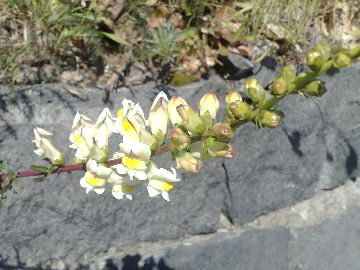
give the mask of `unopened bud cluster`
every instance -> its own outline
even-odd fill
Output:
[[[233,137],[233,131],[229,122],[221,122],[215,123],[215,121],[220,104],[218,98],[212,93],[207,93],[200,99],[199,106],[199,112],[196,112],[185,100],[180,97],[176,96],[170,99],[168,106],[169,118],[174,127],[168,131],[168,140],[172,154],[176,161],[177,168],[181,168],[190,173],[198,173],[202,166],[202,160],[212,159],[218,157],[233,158],[235,154],[233,148],[226,143]],[[211,144],[205,142],[211,139]]]

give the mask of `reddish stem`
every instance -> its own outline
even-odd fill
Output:
[[[60,174],[60,173],[76,171],[81,171],[86,169],[86,165],[84,164],[75,164],[73,165],[65,165],[58,168],[54,173]],[[43,174],[45,173],[34,170],[25,170],[17,173],[16,178],[29,177],[41,175],[45,175]],[[167,152],[170,151],[170,145],[168,144],[161,147],[157,150],[152,152],[152,156],[154,156],[162,154]],[[123,161],[120,157],[119,159],[113,159],[106,162],[106,166],[110,167],[114,165],[119,164]],[[0,175],[0,183],[4,181],[9,174],[5,173]],[[198,140],[200,139],[195,139]]]

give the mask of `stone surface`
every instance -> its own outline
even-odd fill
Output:
[[[359,258],[360,254],[360,221],[359,214],[360,208],[356,208],[347,215],[339,219],[328,221],[316,226],[310,226],[293,230],[292,235],[294,240],[290,242],[289,249],[289,256],[291,260],[289,265],[289,269],[310,270],[314,269],[325,270],[333,270],[344,269],[353,270],[360,269],[360,262]]]
[[[218,61],[222,63],[217,63],[215,66],[216,71],[220,74],[226,78],[233,80],[238,80],[251,76],[253,73],[254,65],[251,61],[244,57],[238,54],[232,53],[230,53],[226,56],[219,56]]]
[[[348,181],[343,185],[331,191],[326,190],[319,191],[309,199],[292,206],[287,207],[260,217],[247,224],[247,226],[257,228],[271,228],[275,226],[283,226],[295,228],[305,227],[304,226],[320,224],[329,220],[339,219],[347,215],[354,209],[360,208],[360,182],[357,180],[356,182]]]
[[[358,258],[359,254],[360,224],[358,215],[360,208],[360,202],[359,183],[348,182],[347,184],[330,191],[321,191],[312,198],[291,207],[285,208],[260,218],[245,226],[231,225],[214,233],[205,235],[190,236],[180,239],[152,242],[142,242],[120,248],[110,248],[106,253],[86,254],[81,259],[75,259],[69,256],[64,260],[53,261],[43,265],[45,269],[102,269],[106,270],[123,269],[167,269],[218,269],[231,270],[236,269],[277,270],[281,269],[298,270],[313,270],[340,269],[355,270],[359,268]],[[253,225],[258,229],[252,229]]]
[[[200,269],[252,270],[264,269],[275,270],[283,270],[287,269],[287,250],[289,234],[288,230],[284,228],[279,228],[270,230],[253,230],[235,233],[220,233],[211,238],[200,243],[191,244],[191,243],[181,245],[166,252],[163,257],[164,264],[171,269],[183,270]]]
[[[307,242],[315,232],[320,242],[328,245],[321,250],[334,256],[335,252],[342,253],[334,260],[336,267],[347,260],[355,260],[356,241],[342,242],[342,239],[358,239],[357,216],[348,214],[329,219],[322,217],[321,222],[305,223],[293,227],[292,223],[267,223],[259,229],[243,229],[235,224],[244,224],[266,214],[310,198],[319,191],[331,190],[342,184],[349,178],[355,179],[359,175],[358,156],[360,149],[360,137],[355,135],[359,129],[360,100],[358,93],[360,64],[335,76],[325,76],[329,92],[323,98],[306,100],[298,96],[291,96],[279,106],[287,116],[277,130],[263,129],[259,131],[249,124],[238,130],[233,144],[238,153],[235,160],[207,162],[199,175],[181,174],[182,181],[170,195],[171,202],[148,198],[145,189],[141,188],[132,202],[114,200],[108,192],[106,196],[86,195],[79,184],[80,172],[52,177],[50,182],[34,183],[29,179],[22,180],[17,188],[18,194],[9,196],[5,208],[0,210],[0,269],[19,269],[47,262],[55,269],[66,269],[66,261],[72,261],[70,269],[191,269],[195,267],[199,269],[273,269],[286,269],[287,265],[322,270],[319,266],[323,259],[308,256],[312,250],[316,251],[316,242]],[[88,89],[88,101],[82,101],[65,91],[57,84],[24,87],[14,91],[0,87],[0,159],[8,159],[17,170],[41,161],[32,151],[32,128],[36,126],[45,128],[55,133],[55,144],[64,147],[68,161],[73,154],[66,146],[73,117],[77,110],[93,118],[98,116],[103,107],[108,106],[114,114],[125,96],[140,103],[147,115],[152,99],[162,90],[170,96],[179,95],[188,100],[191,105],[196,106],[204,92],[214,91],[223,103],[229,87],[242,91],[242,82],[225,82],[215,75],[208,79],[180,88],[170,88],[150,83],[130,90],[122,88],[111,94],[110,102],[103,104],[104,92],[94,89]],[[265,86],[277,71],[276,63],[267,58],[256,76]],[[158,158],[159,165],[167,167],[174,164],[167,154]],[[341,238],[334,238],[341,244],[329,243],[335,230],[348,230]],[[290,237],[287,228],[273,229],[279,225],[292,228],[300,238]],[[119,137],[114,136],[111,141],[111,149],[115,150],[119,142]],[[137,254],[138,245],[147,242],[146,252]],[[287,242],[292,253],[286,264]],[[356,262],[350,262],[348,270],[356,270]],[[118,256],[113,250],[121,250]],[[228,224],[226,217],[235,225]],[[327,231],[320,234],[321,228]],[[320,202],[312,201],[316,206]],[[308,247],[308,251],[299,252]],[[340,96],[336,91],[343,91]]]

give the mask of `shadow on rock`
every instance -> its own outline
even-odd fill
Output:
[[[16,254],[16,263],[10,263],[8,262],[8,258],[0,254],[0,269],[3,270],[53,270],[50,268],[42,268],[38,266],[26,266],[26,264],[25,263],[21,261],[20,257],[19,252],[16,248],[15,250]]]
[[[114,260],[108,259],[104,268],[104,269],[109,270],[130,270],[128,269],[135,270],[175,270],[175,269],[168,266],[163,259],[161,259],[156,263],[153,257],[150,257],[146,259],[143,265],[144,266],[139,266],[139,263],[142,257],[138,254],[135,255],[129,255],[125,256],[122,260],[122,266],[121,268],[112,261]]]

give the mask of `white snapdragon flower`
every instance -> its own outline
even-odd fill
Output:
[[[93,123],[92,119],[91,119],[86,116],[82,114],[81,114],[77,111],[76,115],[75,115],[71,131],[76,133],[79,129],[85,126],[92,126],[93,124]]]
[[[150,162],[148,173],[148,177],[149,181],[147,188],[149,196],[153,197],[157,196],[161,194],[163,198],[167,201],[169,201],[169,196],[168,192],[173,189],[175,183],[180,181],[181,180],[177,178],[175,169],[171,168],[172,172],[169,171],[163,168],[157,168],[155,164],[152,162]]]
[[[73,149],[76,149],[75,157],[81,161],[86,161],[89,159],[91,151],[94,145],[93,143],[93,139],[91,135],[91,129],[87,126],[83,126],[85,127],[80,128],[78,132],[74,133],[71,133],[70,138],[69,138],[72,143],[72,144],[68,146]]]
[[[148,163],[150,159],[151,154],[151,150],[149,145],[144,144],[125,136],[123,141],[120,145],[120,152],[116,152],[112,158],[122,158],[122,163],[112,166],[120,175],[128,174],[132,181],[134,177],[140,180],[146,180],[147,178],[146,172]]]
[[[115,120],[112,116],[108,108],[105,108],[101,113],[96,122],[93,126],[92,129],[92,135],[95,140],[96,145],[100,148],[108,147],[108,140],[109,138],[112,134]]]
[[[169,100],[167,96],[164,92],[160,92],[156,97],[154,101],[150,110],[148,121],[148,125],[150,126],[151,131],[153,135],[157,135],[159,132],[163,137],[167,132],[167,128],[169,120],[168,112],[168,108],[167,110]]]
[[[134,140],[150,145],[152,145],[155,141],[154,137],[146,130],[145,119],[143,111],[138,103],[136,104],[130,100],[124,99],[122,103],[123,108],[118,110],[113,132],[115,133],[119,133],[123,136],[127,136]]]
[[[115,198],[119,200],[125,198],[131,200],[132,200],[132,194],[134,191],[136,187],[140,182],[140,181],[135,179],[131,180],[128,175],[124,175],[124,176],[117,174],[114,170],[107,180],[110,184],[112,188],[112,194]]]
[[[86,165],[86,170],[85,176],[81,178],[80,183],[81,187],[85,188],[86,189],[86,193],[88,193],[92,190],[93,190],[98,194],[102,194],[105,190],[104,184],[105,185],[107,180],[111,174],[112,173],[112,169],[107,167],[106,166],[102,164],[98,164],[95,160],[91,159],[90,158]]]
[[[119,133],[123,136],[127,136],[135,140],[139,141],[139,135],[137,131],[134,126],[134,124],[129,121],[128,116],[129,112],[133,110],[133,114],[138,114],[138,119],[144,118],[143,116],[143,112],[140,106],[136,106],[134,102],[130,100],[124,99],[122,102],[122,108],[118,110],[117,114],[117,118],[115,122],[113,132],[115,133]],[[141,126],[141,121],[140,124]]]
[[[35,138],[33,141],[39,149],[34,150],[35,153],[40,156],[44,156],[50,160],[52,164],[58,165],[62,165],[64,162],[64,157],[63,153],[62,153],[52,145],[52,141],[53,135],[52,133],[40,128],[35,128],[34,131]]]
[[[69,139],[72,144],[69,147],[77,150],[75,156],[78,159],[83,162],[88,160],[90,156],[91,149],[93,148],[93,144],[92,131],[93,123],[91,119],[77,112],[74,119],[71,133]]]

